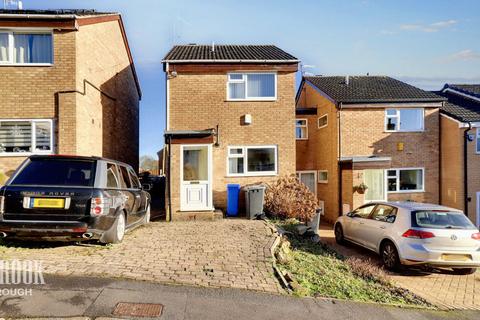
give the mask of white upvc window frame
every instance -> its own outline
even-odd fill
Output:
[[[319,117],[318,117],[317,121],[317,125],[318,129],[320,129],[324,128],[328,126],[328,114],[325,114],[323,115]],[[322,118],[326,118],[326,123],[324,125],[320,125],[320,119],[324,119]]]
[[[8,34],[8,43],[9,61],[0,61],[0,67],[5,66],[53,66],[54,62],[54,37],[53,30],[49,28],[37,28],[33,29],[29,28],[10,28],[4,29],[0,28],[0,33],[4,33]],[[14,33],[33,34],[50,34],[52,39],[51,44],[51,63],[14,63]]]
[[[480,154],[480,149],[479,151],[480,145],[480,128],[476,128],[476,147],[475,152],[476,154]]]
[[[329,179],[328,174],[329,176],[328,170],[318,170],[318,174],[317,175],[318,179],[317,182],[320,183],[324,184],[328,184]],[[325,180],[320,180],[321,173],[326,173],[327,175],[327,179]]]
[[[394,168],[386,169],[385,172],[385,184],[387,193],[395,194],[396,193],[421,193],[425,192],[425,183],[426,185],[425,176],[425,168],[423,167],[408,167],[406,168]],[[400,190],[400,171],[406,171],[408,170],[421,170],[422,172],[422,189],[410,190]],[[392,191],[388,190],[388,181],[389,177],[391,179],[395,178],[396,180],[397,191]],[[388,171],[396,171],[396,175],[394,176],[388,176]]]
[[[276,145],[246,146],[228,146],[227,150],[226,169],[226,177],[238,177],[261,176],[274,176],[278,175],[278,146]],[[248,171],[248,149],[274,149],[275,168],[274,171],[265,171],[257,172],[253,171],[253,172]],[[229,173],[229,158],[243,158],[244,164],[244,173]],[[242,149],[242,155],[234,154],[230,155],[230,149]]]
[[[419,108],[386,108],[385,111],[384,124],[384,128],[385,132],[424,132],[425,130],[425,108]],[[401,127],[401,118],[400,111],[402,110],[421,110],[422,112],[422,125],[421,129],[413,130],[403,130]],[[397,125],[398,129],[393,130],[389,130],[388,127],[388,119],[390,119],[391,118],[396,118],[397,120]],[[388,115],[388,110],[394,110],[396,111],[395,115]]]
[[[277,80],[277,72],[271,71],[266,71],[264,72],[231,72],[227,73],[227,84],[226,82],[227,101],[277,101],[277,94],[278,90],[277,85],[278,81]],[[274,97],[248,97],[248,74],[270,74],[274,75]],[[245,98],[230,98],[230,83],[245,83]],[[242,79],[230,79],[230,75],[242,75]]]
[[[304,118],[297,118],[299,119],[295,119],[295,132],[296,140],[308,140],[308,119]],[[305,128],[305,137],[297,137],[296,132],[297,128]],[[297,121],[303,121],[306,123],[298,126]]]
[[[317,196],[317,171],[313,170],[299,170],[301,171],[296,171],[296,175],[298,180],[301,182],[301,175],[304,174],[312,174],[314,175],[314,179],[315,183],[314,184],[314,188],[315,190],[313,191],[315,195],[316,198]]]
[[[35,155],[40,154],[38,155],[52,154],[54,153],[55,137],[54,123],[52,119],[0,119],[0,123],[3,122],[27,122],[27,121],[31,123],[31,149],[35,151],[31,152],[0,152],[0,157],[25,156]],[[48,122],[50,125],[50,132],[51,136],[50,141],[50,150],[44,151],[40,150],[36,150],[36,122]]]

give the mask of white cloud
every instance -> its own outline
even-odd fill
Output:
[[[456,24],[457,22],[456,20],[450,19],[451,20],[441,21],[434,23],[430,24],[431,27],[438,28],[442,28],[452,26]]]
[[[450,20],[440,21],[428,24],[404,24],[400,25],[400,30],[409,31],[419,31],[427,33],[430,33],[440,31],[440,30],[449,28],[457,24],[458,22],[457,20],[451,19]]]
[[[391,35],[396,34],[396,32],[389,30],[382,30],[379,32],[383,35]]]
[[[449,61],[463,61],[480,60],[480,52],[477,52],[471,49],[465,49],[452,54],[448,56],[446,60]]]

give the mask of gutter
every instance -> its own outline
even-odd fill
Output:
[[[464,132],[464,144],[463,149],[464,171],[463,175],[464,185],[464,214],[468,217],[469,210],[468,205],[470,201],[470,197],[468,195],[468,150],[469,134],[470,130],[471,132],[472,126],[471,122],[468,122],[468,127]]]
[[[298,63],[301,61],[299,60],[252,60],[232,59],[228,60],[220,59],[207,59],[203,60],[197,59],[189,59],[185,60],[163,60],[160,62],[165,63]]]

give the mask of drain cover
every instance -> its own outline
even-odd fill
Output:
[[[148,317],[157,317],[161,316],[163,308],[162,304],[135,303],[134,303],[121,302],[116,305],[112,315],[123,316]]]

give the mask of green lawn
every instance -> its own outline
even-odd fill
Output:
[[[279,268],[285,272],[289,272],[301,288],[295,291],[296,295],[334,298],[368,302],[376,302],[394,304],[420,306],[418,305],[429,306],[429,305],[406,290],[393,286],[386,277],[382,269],[371,263],[359,260],[349,260],[338,254],[330,248],[322,244],[317,244],[293,232],[295,228],[295,222],[276,222],[280,227],[293,233],[287,235],[291,250],[287,250],[287,254],[290,258],[289,262],[278,263]]]

